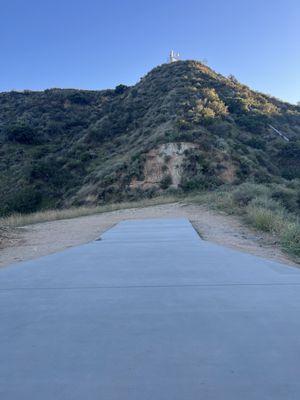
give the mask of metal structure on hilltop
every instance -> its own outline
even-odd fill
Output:
[[[170,52],[168,61],[171,63],[178,61],[180,58],[180,57],[179,53],[174,52],[174,50],[171,50]]]

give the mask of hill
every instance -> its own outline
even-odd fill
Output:
[[[25,91],[0,93],[0,213],[4,215],[14,212],[28,212],[45,208],[87,204],[98,204],[110,201],[132,200],[165,192],[213,189],[225,184],[235,185],[245,182],[289,184],[298,186],[295,179],[300,178],[300,108],[264,94],[253,91],[232,77],[224,77],[197,61],[180,61],[156,67],[131,88],[121,84],[113,90],[93,91],[66,89],[51,89],[40,92]]]

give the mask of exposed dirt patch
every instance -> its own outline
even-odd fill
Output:
[[[143,189],[147,189],[153,187],[158,187],[165,177],[170,177],[171,181],[170,186],[176,188],[179,186],[182,174],[182,165],[185,155],[186,150],[197,147],[195,144],[186,142],[181,142],[179,143],[171,143],[163,144],[154,149],[150,150],[146,155],[146,159],[144,167],[144,180],[140,181],[136,180],[136,179],[131,182],[130,187],[135,188],[139,187]]]
[[[106,230],[116,223],[126,219],[138,219],[172,217],[188,217],[193,225],[204,239],[238,250],[292,265],[296,265],[284,254],[280,250],[272,237],[256,233],[241,224],[237,218],[214,212],[202,206],[177,203],[133,209],[115,211],[96,215],[36,224],[17,229],[4,248],[0,250],[0,267],[16,262],[32,259],[95,240]]]
[[[236,178],[236,170],[235,166],[227,161],[223,161],[223,165],[224,169],[223,170],[220,174],[220,178],[221,178],[223,182],[229,183],[233,183]]]

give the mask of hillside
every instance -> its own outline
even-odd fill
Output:
[[[15,211],[28,212],[44,208],[88,204],[98,204],[111,201],[129,200],[164,192],[213,189],[223,184],[237,184],[247,181],[259,183],[288,183],[300,177],[300,107],[287,104],[267,95],[252,91],[232,77],[226,78],[200,63],[193,61],[180,61],[175,63],[162,65],[155,68],[132,87],[120,85],[113,90],[91,91],[64,89],[51,89],[40,92],[12,92],[0,94],[0,213],[4,215]],[[289,138],[289,142],[277,133],[279,132]]]

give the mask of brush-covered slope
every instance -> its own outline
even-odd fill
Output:
[[[225,183],[235,184],[248,180],[258,182],[278,182],[285,179],[290,180],[300,177],[300,108],[251,90],[234,79],[224,77],[199,62],[191,61],[181,61],[156,67],[133,87],[119,85],[115,90],[95,91],[52,89],[41,92],[12,92],[0,94],[0,212],[4,214],[14,211],[32,211],[43,207],[66,206],[85,203],[89,204],[151,196],[163,191],[178,190],[183,191],[212,188]],[[277,131],[289,138],[288,143]]]

